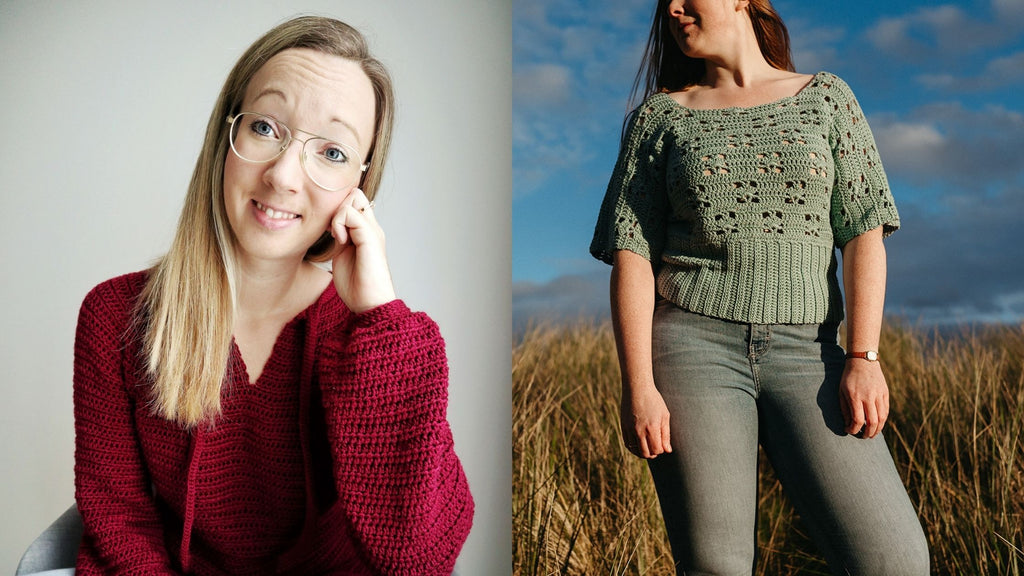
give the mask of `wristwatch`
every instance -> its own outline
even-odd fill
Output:
[[[862,359],[866,360],[870,362],[877,362],[879,358],[877,351],[871,350],[861,352],[847,352],[846,357],[848,359],[855,358]]]

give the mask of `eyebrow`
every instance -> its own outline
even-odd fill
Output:
[[[253,100],[253,105],[262,98],[266,96],[277,96],[288,104],[288,97],[283,91],[276,88],[269,87],[260,92]],[[356,139],[358,144],[362,147],[362,142],[359,133],[352,124],[342,118],[333,115],[328,122],[340,124],[350,131]],[[316,134],[313,134],[318,137],[323,137]],[[306,132],[310,134],[314,133]]]

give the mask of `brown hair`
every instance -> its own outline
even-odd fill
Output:
[[[641,100],[658,91],[678,91],[698,83],[705,73],[705,60],[687,57],[678,46],[669,29],[668,0],[659,0],[655,9],[651,30],[642,61],[630,93],[630,109]],[[778,69],[794,71],[787,28],[769,0],[749,0],[747,11],[753,25],[754,33],[763,56],[770,65]]]
[[[363,36],[348,24],[330,18],[308,16],[296,18],[275,27],[251,45],[229,73],[209,119],[205,139],[192,176],[174,239],[168,252],[152,268],[136,314],[146,362],[152,381],[152,412],[189,428],[220,413],[220,396],[229,361],[236,297],[234,236],[227,219],[223,197],[223,172],[228,146],[229,125],[225,118],[238,112],[251,78],[272,56],[291,48],[307,48],[357,62],[370,79],[375,95],[375,115],[374,136],[368,155],[369,166],[360,186],[371,200],[377,191],[390,144],[394,117],[394,96],[390,77],[383,65],[371,56]],[[328,231],[306,252],[306,260],[327,261],[335,251],[335,242]]]

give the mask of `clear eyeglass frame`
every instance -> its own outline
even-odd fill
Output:
[[[276,160],[287,150],[293,140],[303,143],[300,152],[300,162],[304,172],[314,184],[327,191],[337,191],[351,185],[357,185],[359,179],[351,183],[344,183],[338,186],[327,186],[318,180],[307,164],[307,147],[309,142],[318,141],[324,141],[342,148],[350,152],[352,158],[359,158],[359,152],[353,146],[335,141],[331,139],[298,129],[293,129],[283,122],[267,114],[245,111],[226,116],[226,122],[230,125],[229,132],[229,144],[232,151],[238,158],[246,162],[255,163],[266,163]],[[259,160],[248,158],[241,154],[235,145],[238,131],[241,127],[236,125],[239,119],[247,115],[266,118],[270,120],[276,125],[284,129],[285,133],[276,152],[271,157]],[[358,174],[365,173],[369,166],[369,163],[358,165]],[[301,132],[310,136],[305,139],[295,138],[294,132]]]

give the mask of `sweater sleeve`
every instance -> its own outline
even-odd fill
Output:
[[[122,574],[173,574],[164,542],[163,531],[155,505],[133,424],[133,403],[123,378],[123,336],[128,324],[130,296],[114,280],[96,287],[85,299],[80,311],[75,341],[73,385],[75,428],[75,475],[76,501],[84,522],[84,533],[78,556],[76,573],[80,576]]]
[[[636,253],[653,262],[658,262],[663,248],[668,207],[664,173],[659,169],[662,143],[655,136],[655,116],[649,103],[645,104],[630,114],[623,137],[618,158],[603,200],[590,249],[592,256],[611,265],[615,250],[626,250]]]
[[[368,562],[382,574],[449,575],[471,527],[474,506],[465,475],[454,450],[452,435],[446,418],[447,398],[447,365],[444,343],[435,323],[423,313],[411,313],[404,303],[397,300],[354,318],[327,337],[318,367],[338,497]]]
[[[831,221],[836,246],[843,247],[851,238],[883,225],[883,232],[886,237],[900,227],[900,221],[871,129],[851,89],[839,77],[833,77],[825,100],[832,107],[833,121],[830,139],[835,169],[831,206]]]

